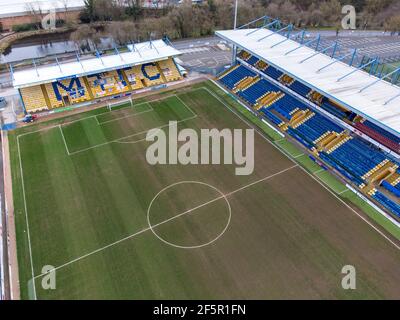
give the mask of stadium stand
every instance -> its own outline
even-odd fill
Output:
[[[56,64],[47,64],[39,66],[37,62],[33,64],[35,68],[26,68],[19,70],[12,69],[13,83],[14,87],[19,90],[26,112],[35,112],[73,105],[79,105],[92,100],[105,97],[113,97],[130,94],[129,92],[144,88],[182,79],[181,73],[174,61],[174,57],[182,54],[162,39],[128,45],[128,50],[121,51],[115,50],[118,54],[114,53],[102,54],[96,53],[96,58],[89,56],[84,58],[76,57],[76,61],[59,62],[56,58]]]
[[[307,98],[308,96],[311,91],[311,89],[304,85],[300,82],[296,80],[290,86],[291,89],[302,96]]]
[[[255,21],[262,21],[263,17],[233,30],[216,31],[216,35],[239,48],[237,64],[223,73],[219,79],[222,85],[250,106],[257,115],[266,119],[284,133],[293,138],[311,151],[313,158],[326,164],[344,177],[358,188],[362,193],[400,219],[399,197],[400,193],[400,110],[397,105],[400,98],[400,88],[396,85],[375,72],[366,72],[365,56],[360,60],[356,51],[348,63],[338,58],[336,47],[327,45],[324,52],[316,49],[315,42],[320,38],[309,35],[313,40],[304,42],[304,30],[302,37],[290,38],[289,33],[277,31],[273,26],[276,22],[259,26]],[[333,53],[323,54],[333,47]],[[255,67],[259,73],[249,66]]]
[[[44,110],[48,108],[47,105],[46,100],[41,87],[40,85],[36,86],[35,86],[23,88],[20,89],[20,93],[24,103],[26,110],[30,112],[34,112]]]
[[[373,198],[376,200],[390,211],[394,213],[397,217],[400,217],[400,205],[390,199],[382,193],[378,191],[375,191],[374,195],[373,193]]]
[[[355,122],[355,128],[366,134],[383,145],[396,152],[400,153],[400,138],[397,137],[367,120],[365,121]]]
[[[128,81],[133,91],[134,90],[140,89],[144,87],[144,85],[142,82],[143,75],[140,69],[140,66],[135,66],[133,67],[129,67],[124,69],[124,73],[126,74],[127,78]]]
[[[219,78],[222,82],[225,85],[231,90],[233,90],[239,82],[243,80],[246,77],[254,77],[256,74],[248,69],[244,66],[241,65],[236,68],[232,68],[231,70],[226,73],[225,73]]]
[[[156,64],[157,63],[146,63],[141,66],[141,70],[143,75],[143,79],[145,83],[146,86],[149,86],[156,85],[164,83],[164,81],[158,68]]]
[[[62,99],[59,100],[57,97],[52,83],[49,83],[45,84],[45,90],[48,96],[49,101],[48,106],[49,109],[57,108],[59,107],[63,107],[64,105],[64,103]]]
[[[91,99],[89,93],[88,89],[86,87],[85,83],[82,78],[73,78],[71,79],[63,80],[54,82],[51,84],[52,88],[51,89],[49,85],[45,88],[52,92],[47,94],[52,96],[52,101],[54,101],[53,96],[57,101],[57,103],[51,105],[50,107],[54,108],[60,105],[60,101],[64,103],[64,105],[68,105],[83,102]]]
[[[171,59],[163,60],[158,62],[159,67],[167,82],[168,81],[176,81],[181,79],[181,76],[173,60],[170,58]]]
[[[400,191],[400,174],[395,172],[399,167],[398,163],[372,144],[351,133],[339,124],[328,118],[316,110],[312,110],[306,103],[299,100],[290,94],[283,93],[279,87],[270,81],[260,77],[243,65],[239,64],[234,66],[219,77],[219,81],[227,88],[248,104],[283,131],[290,135],[326,163],[335,169],[376,201],[396,215],[397,210],[396,203],[375,188],[382,188],[394,197],[399,197]],[[275,71],[270,71],[269,75],[273,78],[278,80],[291,90],[320,104],[322,108],[340,119],[348,119],[348,113],[334,103],[290,77]],[[357,122],[368,128],[375,128],[377,133],[383,130],[367,121]],[[395,143],[399,140],[385,132],[385,138]],[[274,99],[277,95],[281,98]]]
[[[271,66],[268,66],[265,71],[263,71],[265,74],[276,80],[280,80],[279,79],[283,74],[284,73],[275,68]]]

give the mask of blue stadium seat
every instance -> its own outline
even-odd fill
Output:
[[[374,168],[380,163],[386,159],[386,156],[377,149],[365,142],[359,138],[355,138],[346,142],[342,146],[331,153],[331,156],[335,158],[343,167],[348,169],[357,174],[358,177],[361,177]]]
[[[397,186],[392,186],[391,184],[384,180],[383,182],[382,180],[381,186],[398,197],[400,197],[400,188],[395,187]]]
[[[290,86],[291,89],[302,96],[305,97],[310,93],[311,89],[300,82],[296,80]]]
[[[255,65],[258,61],[260,59],[256,58],[258,57],[252,56],[247,60],[247,64],[248,63],[254,66],[255,66]]]
[[[301,132],[312,142],[316,140],[324,134],[328,132],[328,131],[335,132],[339,133],[343,131],[343,129],[331,121],[321,115],[317,113],[313,117],[295,129]]]
[[[378,191],[377,190],[374,196],[373,194],[373,198],[381,204],[398,217],[400,217],[400,205],[396,203],[387,197],[382,193]]]
[[[68,86],[65,85],[59,81],[53,82],[52,85],[55,95],[58,101],[62,101],[62,96],[59,91],[59,87],[70,94],[73,97],[80,97],[85,95],[85,90],[82,86],[80,82],[79,78],[71,78]]]
[[[220,81],[227,87],[232,90],[238,82],[248,76],[253,78],[256,74],[250,70],[245,67],[241,65],[241,66],[230,72],[221,78]]]
[[[363,123],[366,125],[371,128],[375,131],[386,137],[395,142],[399,144],[400,142],[400,138],[378,126],[371,122],[367,120]]]
[[[141,70],[144,76],[148,79],[152,81],[155,80],[159,79],[162,76],[158,73],[152,76],[149,75],[146,70],[146,67],[151,66],[156,67],[156,64],[154,63],[146,63],[141,66]]]
[[[278,80],[283,74],[284,73],[275,68],[271,66],[270,66],[264,71],[263,71],[265,74],[276,80]]]

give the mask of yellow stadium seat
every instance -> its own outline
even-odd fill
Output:
[[[165,78],[168,82],[172,81],[176,81],[181,79],[181,75],[178,70],[175,64],[170,57],[169,59],[160,61],[159,60],[158,65],[161,71]]]
[[[38,86],[34,86],[20,89],[20,92],[27,112],[34,112],[48,109],[44,95],[40,86],[41,85],[36,85]]]

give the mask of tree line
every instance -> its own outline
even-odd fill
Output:
[[[165,35],[172,39],[195,37],[210,35],[217,29],[228,29],[233,27],[234,11],[234,0],[206,0],[200,4],[192,4],[192,0],[186,0],[178,5],[164,6],[157,9],[144,9],[140,0],[85,0],[85,7],[80,16],[82,23],[75,32],[71,34],[71,39],[83,46],[88,38],[95,43],[99,42],[102,35],[111,36],[117,44],[124,44],[128,42],[146,40],[150,38],[159,38]],[[396,0],[259,0],[239,0],[238,15],[238,26],[264,15],[278,18],[287,23],[293,23],[296,27],[335,28],[339,29],[343,15],[341,11],[344,4],[353,4],[357,11],[357,29],[382,29],[394,31],[400,31],[400,3]],[[98,22],[104,22],[103,33],[99,33]],[[92,27],[93,23],[97,23],[96,27]]]

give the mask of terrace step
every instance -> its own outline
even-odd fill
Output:
[[[370,183],[375,183],[379,184],[384,180],[388,178],[392,175],[395,170],[393,166],[393,163],[388,162],[387,164],[370,176],[370,180],[369,178]]]
[[[301,110],[295,113],[290,121],[290,126],[295,129],[304,123],[315,115],[316,114],[308,109],[306,110]]]
[[[240,64],[238,64],[236,65],[222,73],[218,78],[219,80],[223,78],[238,68],[239,68]]]
[[[235,84],[233,91],[235,93],[239,92],[237,91],[242,91],[247,87],[254,81],[253,77],[249,77],[247,76],[245,77]]]
[[[333,140],[328,144],[325,146],[325,150],[326,148],[328,154],[330,154],[336,150],[343,145],[343,144],[352,139],[347,133],[343,133],[338,135],[337,134],[337,138]]]
[[[259,60],[255,65],[256,68],[262,71],[264,71],[268,68],[268,64],[261,60]]]

